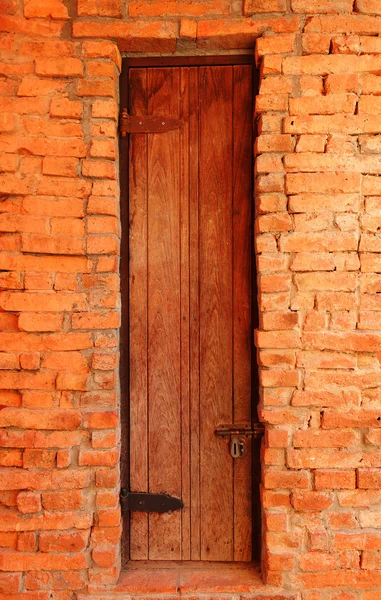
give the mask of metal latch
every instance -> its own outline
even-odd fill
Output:
[[[129,511],[144,512],[151,512],[164,513],[183,508],[183,502],[178,498],[165,494],[141,492],[129,492],[126,488],[122,488],[120,494],[120,498],[122,513],[125,513]]]
[[[264,425],[260,423],[256,423],[252,424],[225,424],[221,425],[215,430],[215,434],[220,437],[230,437],[230,453],[233,458],[243,457],[246,453],[247,447],[247,440],[251,437],[258,438],[264,434]]]
[[[182,123],[180,119],[169,118],[165,116],[157,116],[147,115],[139,116],[129,115],[127,110],[125,107],[120,114],[119,125],[120,132],[122,137],[126,137],[127,133],[164,133],[179,128]]]

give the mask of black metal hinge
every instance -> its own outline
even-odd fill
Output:
[[[182,509],[184,507],[183,502],[179,499],[166,494],[145,493],[139,492],[130,492],[126,489],[122,487],[120,494],[120,498],[122,513],[125,513],[129,511],[165,513],[171,511]]]
[[[129,115],[127,110],[125,107],[120,114],[119,125],[120,132],[122,137],[126,137],[127,134],[136,133],[162,133],[176,129],[181,126],[181,120],[162,116],[154,116],[150,115],[144,116],[137,116]]]

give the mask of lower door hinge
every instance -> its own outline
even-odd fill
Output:
[[[129,511],[165,513],[171,511],[182,509],[184,506],[183,502],[179,499],[166,494],[137,492],[129,492],[126,488],[122,488],[120,494],[120,498],[122,513],[125,513]]]
[[[145,115],[139,116],[129,115],[127,110],[125,107],[120,114],[119,125],[120,132],[122,137],[126,137],[127,134],[136,133],[162,133],[177,129],[181,126],[181,120],[162,116]]]

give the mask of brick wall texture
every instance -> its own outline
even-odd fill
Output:
[[[256,144],[256,240],[260,317],[260,327],[256,334],[261,387],[259,415],[267,427],[262,456],[263,555],[262,570],[265,584],[278,592],[265,598],[308,600],[381,600],[381,588],[381,1],[375,0],[77,0],[0,0],[0,404],[5,407],[0,412],[0,600],[71,600],[75,594],[114,586],[120,571],[119,449],[118,332],[120,321],[118,262],[120,236],[117,129],[120,52],[190,52],[254,49],[262,73],[256,107],[259,135]]]

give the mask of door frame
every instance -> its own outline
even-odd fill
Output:
[[[256,349],[254,345],[254,330],[258,327],[259,317],[257,297],[254,228],[255,213],[254,200],[254,166],[255,162],[254,145],[257,135],[257,128],[254,119],[254,103],[259,89],[259,71],[255,64],[254,53],[250,54],[239,54],[206,56],[163,56],[149,57],[145,56],[123,57],[122,68],[119,80],[120,102],[120,111],[129,106],[129,69],[136,67],[152,68],[157,67],[214,66],[252,65],[253,83],[253,152],[252,176],[253,204],[251,233],[252,241],[252,350],[252,390],[251,399],[254,421],[259,398],[259,386],[258,365],[256,359]],[[129,135],[125,137],[119,136],[120,217],[121,226],[120,269],[121,303],[120,356],[119,376],[120,380],[120,409],[121,429],[120,488],[128,488],[130,479],[129,446],[130,413],[129,406],[129,238],[129,229],[123,233],[123,224],[129,223]],[[252,445],[252,524],[253,528],[252,545],[253,561],[260,561],[262,537],[260,492],[261,470],[260,449],[262,440],[253,438]],[[129,560],[129,523],[127,514],[122,520],[121,551],[122,569],[127,568]],[[121,168],[122,162],[127,168]]]

